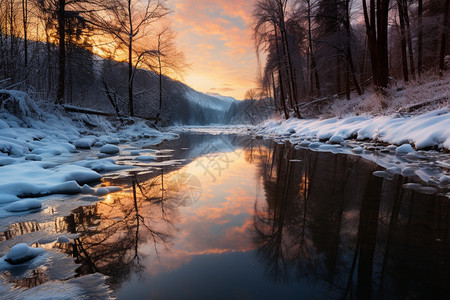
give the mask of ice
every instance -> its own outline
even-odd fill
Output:
[[[422,185],[417,183],[407,183],[403,185],[404,188],[409,189],[417,189],[422,187]]]
[[[95,194],[98,196],[104,196],[110,193],[110,192],[107,188],[103,187],[101,187],[97,189]]]
[[[4,258],[4,260],[10,264],[15,265],[21,264],[26,262],[44,253],[46,251],[42,248],[32,248],[27,245],[28,244],[23,243],[19,243],[12,247],[8,253]]]
[[[52,187],[50,191],[51,194],[74,194],[81,193],[81,188],[76,181],[72,180],[74,181],[70,181],[59,184]]]
[[[109,154],[116,154],[120,152],[120,150],[118,146],[110,144],[106,144],[100,148],[100,152],[102,153]]]
[[[75,181],[79,184],[89,183],[98,181],[103,177],[95,171],[81,166],[71,164],[67,165],[61,166],[57,168],[57,172],[61,174],[64,181]]]
[[[118,192],[123,190],[122,187],[114,186],[111,186],[107,187],[107,188],[110,193],[113,193]]]
[[[17,201],[3,208],[7,211],[12,212],[20,212],[32,210],[41,208],[41,201],[33,199],[27,199],[23,200]]]
[[[156,157],[154,156],[139,156],[135,158],[136,160],[143,161],[152,161],[156,159]]]
[[[357,154],[361,154],[364,150],[363,148],[358,146],[358,147],[353,148],[352,151],[352,152]]]
[[[69,243],[70,241],[71,240],[64,236],[60,236],[57,238],[57,242],[60,243]]]
[[[339,144],[343,142],[344,140],[344,139],[341,135],[337,134],[338,135],[333,135],[330,139],[329,141],[332,143]]]
[[[388,180],[392,180],[393,179],[393,175],[385,171],[377,171],[373,172],[373,175],[377,177],[383,178]]]
[[[81,189],[81,193],[86,194],[95,194],[95,189],[94,189],[88,185],[86,183]]]
[[[410,144],[404,144],[402,145],[397,148],[396,148],[395,152],[398,154],[407,154],[413,152],[414,152],[414,150]]]
[[[94,193],[98,196],[104,196],[110,193],[114,193],[117,192],[122,191],[122,189],[121,187],[111,186],[109,187],[101,187],[97,188],[96,192]]]
[[[442,176],[439,180],[440,183],[445,184],[450,184],[450,176],[446,175]]]

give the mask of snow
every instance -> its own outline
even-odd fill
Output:
[[[4,208],[6,211],[13,212],[21,212],[29,210],[38,209],[42,208],[41,207],[41,203],[39,200],[31,199],[26,199],[18,201],[17,201],[9,205]]]
[[[164,140],[177,139],[178,135],[174,133],[163,133],[146,125],[146,121],[138,119],[130,119],[125,126],[116,120],[109,121],[106,117],[93,116],[75,113],[69,113],[50,103],[44,102],[37,104],[25,93],[17,91],[1,90],[7,99],[0,103],[0,216],[4,217],[26,213],[31,213],[47,206],[43,197],[55,194],[95,194],[96,190],[84,184],[89,183],[99,183],[103,177],[100,173],[114,172],[134,168],[133,163],[130,159],[127,165],[119,165],[109,154],[120,154],[119,145],[124,142],[131,145],[135,151],[144,152],[141,147],[158,144]],[[119,191],[119,187],[108,187],[107,193]],[[99,152],[109,158],[99,159],[95,157]],[[94,146],[102,148],[96,150],[87,150]]]
[[[106,144],[100,148],[100,152],[102,153],[109,154],[116,154],[120,152],[120,150],[118,146],[110,144]]]
[[[14,265],[20,264],[28,261],[44,253],[46,251],[42,248],[32,248],[27,245],[28,244],[23,243],[19,243],[12,247],[8,253],[5,257],[3,257],[4,261]]]
[[[74,142],[74,146],[79,149],[90,149],[92,144],[92,140],[87,138],[82,138]]]
[[[136,160],[141,161],[152,161],[156,159],[156,157],[154,156],[148,156],[148,155],[146,156],[142,155],[144,156],[139,156],[135,158]]]
[[[325,141],[329,140],[334,143],[339,143],[346,139],[356,138],[358,140],[371,140],[384,142],[398,145],[409,144],[413,145],[416,149],[423,149],[434,148],[450,150],[450,116],[449,109],[441,109],[426,113],[422,115],[407,117],[403,117],[396,115],[391,116],[365,117],[361,116],[338,119],[333,118],[321,120],[319,119],[300,119],[292,118],[283,122],[271,120],[263,123],[257,127],[257,133],[267,135],[270,137],[289,137],[290,139],[299,138],[299,140],[311,139],[315,138],[321,141]]]
[[[414,151],[414,150],[410,144],[404,144],[396,148],[395,152],[398,154],[404,154],[413,153]]]

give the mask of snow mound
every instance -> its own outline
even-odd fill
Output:
[[[25,199],[27,200],[23,200],[17,201],[9,205],[4,208],[6,211],[13,212],[20,212],[32,210],[41,208],[41,202],[37,200],[33,199]]]
[[[120,150],[118,146],[110,144],[106,144],[100,148],[100,152],[103,153],[113,155],[111,154],[116,154],[120,152]]]
[[[4,258],[4,260],[10,264],[15,265],[21,264],[31,260],[40,255],[44,253],[46,251],[42,248],[32,248],[27,245],[28,244],[23,243],[19,243],[12,247],[8,253]]]

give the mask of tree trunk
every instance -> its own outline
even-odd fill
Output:
[[[380,88],[387,88],[389,81],[389,68],[388,61],[389,63],[388,50],[388,22],[389,0],[378,0],[375,6],[375,0],[370,0],[370,16],[367,6],[366,0],[362,0],[363,5],[364,17],[368,41],[368,45],[370,54],[373,77],[375,87]]]
[[[65,10],[66,0],[59,0],[58,13],[58,20],[59,42],[59,66],[58,71],[59,69],[58,80],[58,86],[56,102],[58,104],[62,104],[64,99],[65,91],[65,67],[66,62],[65,35]]]
[[[280,93],[280,98],[282,106],[284,111],[285,117],[287,119],[289,119],[289,113],[287,108],[285,96],[284,92],[282,76],[281,67],[281,60],[279,50],[278,40],[277,27],[274,23],[275,41],[276,50],[278,61],[278,74]]]
[[[22,0],[23,17],[23,21],[24,41],[24,57],[25,75],[27,79],[27,77],[28,69],[27,71],[28,65],[28,48],[27,29],[27,19],[28,11],[27,4],[28,4],[27,0]]]
[[[406,47],[406,38],[404,10],[402,0],[397,0],[397,5],[399,17],[400,25],[401,46],[402,62],[402,66],[404,81],[407,82],[409,81],[408,72],[407,54]]]
[[[128,56],[128,82],[129,110],[130,116],[134,117],[134,112],[133,91],[133,79],[134,81],[133,74],[132,52],[133,48],[133,37],[134,31],[133,33],[132,11],[131,0],[128,0],[128,5],[129,27],[130,25],[129,31],[129,35]]]
[[[418,72],[419,78],[423,72],[423,17],[423,0],[419,0],[418,3],[418,25],[419,29],[418,34]]]
[[[308,32],[309,46],[311,62],[311,72],[314,72],[315,81],[316,85],[317,95],[319,98],[321,94],[320,88],[320,84],[317,67],[314,55],[313,49],[312,38],[311,17],[311,0],[307,0],[307,10],[308,28]]]
[[[347,69],[347,80],[350,80],[350,76],[349,71],[351,72],[354,84],[357,91],[358,95],[362,95],[363,93],[362,89],[358,81],[356,76],[356,72],[353,60],[353,58],[351,50],[351,34],[350,13],[350,0],[346,0],[345,2],[346,6],[346,16],[345,25],[347,38],[346,39],[346,54],[347,60],[350,70]],[[347,98],[350,99],[350,96],[348,91]]]
[[[416,79],[416,75],[414,57],[412,43],[411,32],[409,16],[408,5],[406,0],[403,0],[404,4],[404,13],[406,29],[407,37],[408,54],[409,58],[409,63],[410,73],[412,77],[413,81],[414,80]]]
[[[134,112],[133,95],[133,73],[132,54],[132,42],[133,40],[130,34],[128,49],[128,86],[129,106],[129,110],[130,116],[134,116]]]
[[[441,47],[440,51],[439,68],[439,73],[441,77],[443,76],[445,68],[445,61],[446,51],[448,30],[449,22],[449,6],[450,0],[446,0],[445,2],[444,11],[443,24],[443,28],[441,36]]]

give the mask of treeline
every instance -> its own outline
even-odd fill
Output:
[[[445,58],[448,53],[449,0],[293,0],[257,0],[253,13],[253,28],[257,52],[265,58],[259,82],[261,95],[273,97],[277,108],[287,119],[291,116],[301,117],[301,107],[308,102],[327,97],[334,96],[350,98],[352,91],[362,94],[369,83],[377,90],[382,90],[387,87],[392,79],[415,80],[426,74],[438,73],[442,76],[445,69]]]
[[[172,96],[164,92],[178,84],[165,75],[175,76],[181,73],[185,65],[183,55],[175,48],[173,34],[164,18],[169,12],[163,0],[114,0],[108,1],[86,0],[0,0],[0,87],[28,89],[37,98],[51,100],[58,104],[73,104],[106,109],[114,109],[118,115],[125,115],[146,114],[159,119],[164,108],[164,99]],[[179,97],[180,89],[174,89],[172,97]],[[154,72],[146,72],[140,68],[152,70]]]

